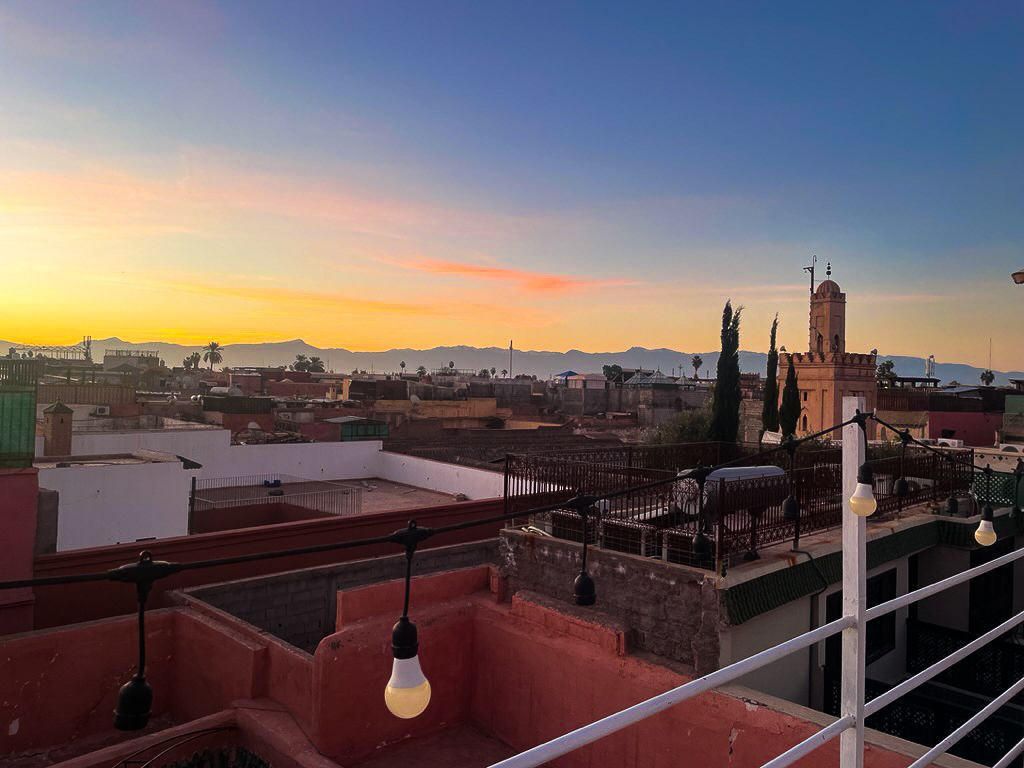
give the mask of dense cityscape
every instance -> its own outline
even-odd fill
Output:
[[[0,214],[0,243],[9,299],[0,310],[0,760],[3,768],[514,768],[663,767],[1020,768],[1024,760],[1024,293],[1020,150],[1024,115],[1000,89],[1024,73],[1008,42],[1024,28],[1019,6],[972,8],[943,3],[847,16],[821,9],[586,6],[359,5],[310,3],[70,5],[51,15],[28,3],[0,7],[0,69],[19,73],[0,89],[14,119],[1,133]],[[822,66],[847,89],[825,87],[799,47],[820,33],[835,47]],[[783,135],[818,108],[832,128]],[[892,188],[860,190],[860,173],[879,173]],[[673,87],[693,97],[686,110],[662,97]],[[976,113],[990,107],[1007,125],[983,127]],[[949,196],[931,195],[934,173],[949,181]],[[889,61],[881,78],[860,47]],[[906,138],[921,123],[942,137]],[[958,120],[934,120],[954,103]]]

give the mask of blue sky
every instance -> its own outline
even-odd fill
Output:
[[[850,296],[849,347],[985,364],[991,335],[996,368],[1024,367],[1024,347],[1017,337],[1024,315],[1024,295],[1007,277],[1024,264],[1024,7],[1020,3],[766,4],[491,2],[327,3],[7,3],[0,7],[0,111],[12,117],[0,129],[0,254],[15,279],[41,286],[55,266],[77,276],[90,297],[78,313],[68,310],[69,294],[41,289],[0,315],[6,336],[71,339],[86,334],[186,341],[218,333],[225,341],[296,337],[354,348],[516,341],[520,347],[603,350],[638,345],[701,349],[714,345],[721,302],[729,296],[748,307],[743,348],[764,349],[771,316],[780,312],[782,342],[800,349],[806,336],[802,265],[816,252]]]

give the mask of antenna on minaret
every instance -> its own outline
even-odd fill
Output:
[[[817,256],[813,254],[812,259],[812,264],[809,266],[803,268],[803,271],[809,272],[810,276],[810,293],[813,294],[814,292],[815,286],[814,282],[815,266],[817,262]]]
[[[828,278],[830,278],[832,273],[831,272],[831,264],[829,260],[827,263],[827,267],[826,274]]]

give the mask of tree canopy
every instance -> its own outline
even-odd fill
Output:
[[[221,345],[217,342],[211,341],[204,349],[203,360],[209,362],[209,368],[212,372],[214,365],[222,362],[223,356],[221,349]]]
[[[797,378],[792,358],[790,355],[785,385],[783,390],[781,406],[779,412],[779,426],[784,436],[795,436],[801,408],[800,397]]]
[[[731,300],[727,300],[723,310],[721,334],[721,353],[718,361],[716,383],[714,389],[711,420],[708,437],[712,440],[724,442],[736,442],[739,426],[739,411],[741,396],[739,377],[739,333],[742,307],[733,310]]]
[[[778,391],[778,351],[776,347],[776,343],[778,324],[778,315],[776,314],[771,327],[770,336],[770,342],[767,359],[762,418],[762,430],[775,432],[779,430]]]

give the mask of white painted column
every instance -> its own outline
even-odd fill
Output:
[[[858,468],[865,459],[865,449],[861,429],[856,423],[843,428],[842,439],[843,501],[842,536],[842,605],[844,617],[853,617],[857,623],[842,631],[840,718],[854,717],[855,726],[844,731],[840,737],[840,768],[864,768],[864,735],[866,588],[866,518],[855,515],[850,508],[849,500],[856,488]],[[843,421],[853,418],[857,409],[864,410],[864,397],[845,396],[843,400]]]

